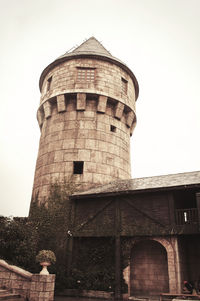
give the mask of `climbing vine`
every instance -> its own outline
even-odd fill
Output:
[[[74,240],[74,251],[71,273],[70,277],[67,284],[69,288],[89,289],[94,290],[114,291],[115,275],[115,245],[114,238],[110,238],[78,238]]]

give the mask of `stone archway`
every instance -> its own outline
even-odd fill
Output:
[[[168,265],[169,283],[169,289],[170,293],[181,293],[181,286],[180,267],[180,262],[178,246],[178,242],[176,237],[171,237],[169,240],[164,238],[155,238],[153,239],[163,245],[167,252]]]
[[[130,263],[130,291],[131,295],[155,295],[161,292],[169,292],[169,285],[168,264],[167,253],[165,247],[161,243],[154,240],[141,240],[133,245],[131,250]]]

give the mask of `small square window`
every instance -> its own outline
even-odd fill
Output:
[[[77,80],[80,82],[94,82],[95,78],[95,69],[93,68],[78,68],[77,75]]]
[[[115,132],[116,132],[116,127],[113,125],[110,126],[110,131]]]
[[[84,162],[82,161],[74,161],[73,164],[73,174],[83,174],[83,170]]]
[[[51,86],[52,78],[53,77],[51,77],[47,79],[47,91],[49,91]]]
[[[122,82],[122,93],[127,94],[128,81],[123,78],[121,78]]]

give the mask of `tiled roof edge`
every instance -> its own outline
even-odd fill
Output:
[[[78,197],[91,196],[96,196],[102,194],[115,194],[137,192],[139,191],[160,189],[188,186],[200,185],[200,171],[195,171],[193,172],[181,173],[164,175],[149,177],[138,178],[125,180],[120,180],[109,183],[80,193],[76,193],[72,195],[72,198]]]

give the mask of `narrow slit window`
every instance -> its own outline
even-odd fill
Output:
[[[112,132],[116,132],[116,127],[113,125],[110,126],[110,131]]]
[[[73,174],[83,174],[83,170],[84,162],[82,161],[74,161],[73,164]]]
[[[122,82],[122,92],[123,94],[127,94],[128,81],[123,78],[121,78]]]
[[[51,87],[52,77],[50,77],[49,79],[48,77],[47,84],[47,91],[49,91]]]

